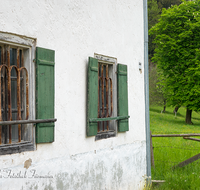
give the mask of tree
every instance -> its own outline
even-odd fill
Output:
[[[157,0],[159,7],[163,8],[167,8],[166,9],[172,6],[173,5],[179,5],[181,2],[181,0]]]
[[[162,92],[162,88],[158,87],[160,86],[156,84],[158,80],[157,76],[157,72],[156,65],[151,62],[151,59],[153,56],[156,45],[156,44],[153,43],[154,38],[156,37],[155,35],[151,35],[150,37],[149,35],[149,44],[148,48],[149,52],[149,83],[150,87],[149,91],[150,95],[150,104],[152,104],[163,105],[164,102],[164,106],[163,112],[165,112],[166,104],[166,97],[165,99]],[[181,0],[148,0],[148,28],[150,29],[156,24],[157,24],[160,17],[161,12],[162,8],[167,8],[173,4],[180,4]]]
[[[152,28],[152,26],[153,26],[157,23],[160,16],[161,9],[158,8],[158,5],[156,0],[148,0],[148,29]],[[155,46],[156,45],[152,43],[155,37],[154,35],[150,36],[149,37],[149,44],[148,48],[149,52],[149,58],[151,59],[154,53]]]
[[[156,65],[152,65],[150,62],[149,73],[149,97],[150,105],[163,105],[164,100],[165,100],[163,96],[162,90],[158,84],[157,85],[158,81],[157,73],[156,69],[157,71]]]
[[[181,2],[181,0],[148,0],[148,27],[149,29],[157,23],[159,18],[160,18],[160,13],[161,15],[162,8],[168,8],[172,6],[170,5],[179,5]],[[154,43],[153,45],[153,41],[155,37],[156,36],[152,35],[150,36],[149,37],[149,44],[148,48],[149,52],[149,58],[151,59],[153,56],[155,48],[156,47]]]
[[[191,124],[191,118],[192,110],[199,111],[200,109],[200,40],[200,17],[199,13],[200,7],[200,0],[188,1],[184,0],[179,6],[175,5],[168,9],[163,9],[159,22],[155,26],[151,28],[150,35],[157,35],[154,41],[156,45],[155,53],[153,59],[153,61],[157,63],[160,85],[163,89],[164,95],[167,99],[168,104],[175,106],[179,105],[186,106],[187,110],[186,115],[186,123]]]

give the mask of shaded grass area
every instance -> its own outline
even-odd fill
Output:
[[[195,155],[200,153],[200,142],[183,139],[182,137],[153,137],[152,142],[153,140],[154,153],[155,167],[156,168],[152,167],[152,180],[167,180],[164,184],[157,186],[153,187],[153,189],[161,189],[187,190],[189,189],[200,190],[200,159],[188,165],[181,168],[172,169],[172,167],[185,160]],[[152,134],[179,134],[200,133],[200,114],[195,112],[192,113],[192,119],[193,125],[189,125],[185,124],[185,117],[186,109],[182,107],[179,110],[176,116],[173,112],[173,108],[167,108],[167,111],[165,113],[161,113],[162,107],[156,106],[150,108],[150,127]],[[200,138],[199,136],[194,138]]]

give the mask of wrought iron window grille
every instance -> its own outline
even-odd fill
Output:
[[[3,43],[0,47],[0,57],[1,55],[0,64],[0,76],[1,74],[0,87],[1,92],[0,95],[0,122],[5,121],[22,120],[22,117],[27,120],[29,116],[29,85],[28,72],[24,65],[24,57],[23,48],[17,47],[12,47],[9,45],[3,45]],[[6,125],[0,125],[0,144],[11,144],[12,142],[12,133],[15,133],[13,136],[15,136],[15,140],[16,142],[16,132],[18,137],[18,142],[22,142],[22,127],[19,123],[18,126]]]
[[[117,59],[115,58],[102,55],[98,54],[95,54],[94,57],[98,59],[98,118],[94,118],[94,121],[90,120],[90,122],[97,122],[98,124],[98,134],[102,133],[109,132],[113,133],[112,136],[115,136],[116,126],[115,128],[114,124],[112,120],[113,116],[115,116],[114,110],[114,97],[113,93],[115,93],[113,90],[113,84],[114,86],[113,78],[115,81],[114,76],[116,74],[113,74],[115,70]]]
[[[108,118],[112,116],[113,108],[113,101],[112,80],[109,76],[109,66],[110,65],[99,62],[99,67],[98,86],[98,92],[99,96],[98,101],[98,118]],[[109,125],[109,121],[99,121],[98,124],[98,132],[102,132],[111,130],[110,129]]]

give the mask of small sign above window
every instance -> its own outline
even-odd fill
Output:
[[[117,64],[117,58],[107,56],[95,53],[94,54],[94,58],[98,59],[98,62],[106,64]]]

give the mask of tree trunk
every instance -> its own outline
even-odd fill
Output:
[[[166,99],[164,99],[164,107],[162,112],[165,113],[166,109]]]
[[[191,110],[187,108],[186,113],[186,121],[185,119],[186,124],[193,124],[191,120],[192,114],[192,110]]]
[[[180,106],[176,106],[174,109],[173,113],[177,113],[178,109],[180,108]]]

